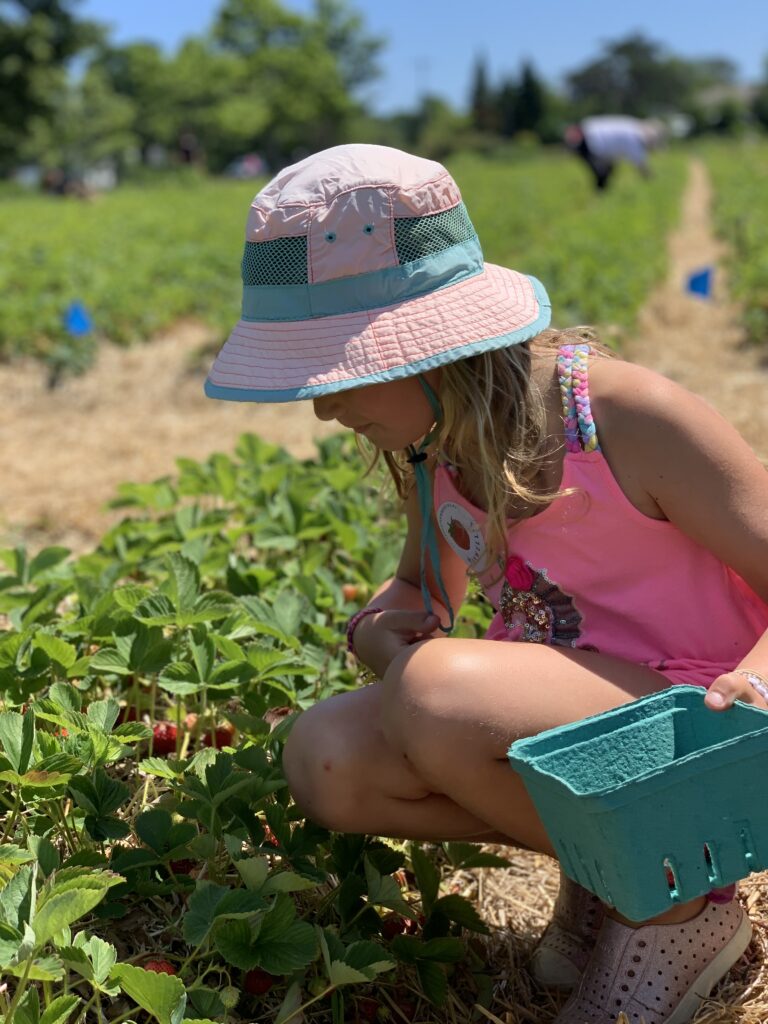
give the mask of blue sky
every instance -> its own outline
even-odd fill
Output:
[[[353,6],[363,13],[370,32],[388,39],[380,61],[384,73],[368,92],[372,108],[382,113],[409,108],[425,90],[440,95],[459,108],[466,105],[472,68],[477,55],[483,53],[493,78],[516,73],[522,60],[530,60],[544,78],[557,87],[563,75],[597,55],[602,44],[638,30],[682,57],[724,56],[736,62],[742,82],[762,79],[768,52],[768,6],[765,0],[732,0],[727,4],[704,0],[608,0],[477,0],[461,3],[456,0],[353,0]],[[78,13],[111,24],[115,43],[152,39],[170,52],[187,36],[202,33],[211,23],[219,4],[218,0],[81,0]],[[312,0],[283,0],[284,7],[304,12],[312,9]]]

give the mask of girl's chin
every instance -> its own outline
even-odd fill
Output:
[[[421,436],[414,439],[401,436],[395,436],[394,432],[380,425],[374,423],[354,428],[356,434],[363,437],[380,450],[384,452],[397,452],[405,450],[409,445],[419,443]]]

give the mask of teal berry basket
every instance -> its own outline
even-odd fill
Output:
[[[704,691],[698,686],[674,686],[607,712],[512,743],[508,753],[510,763],[524,781],[566,874],[633,921],[642,921],[668,910],[673,904],[688,901],[768,867],[768,809],[762,783],[768,776],[768,712],[740,702],[724,712],[716,712],[704,706]]]

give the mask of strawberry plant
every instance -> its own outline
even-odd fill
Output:
[[[0,550],[0,613],[6,626],[0,634],[0,1013],[3,1024],[122,1021],[151,1022],[278,1020],[365,1018],[375,1004],[382,1020],[400,1000],[411,1016],[444,1005],[449,984],[471,1004],[479,999],[479,958],[467,937],[485,930],[472,905],[441,884],[446,871],[501,861],[462,843],[428,848],[369,837],[331,834],[302,816],[291,800],[281,768],[282,747],[298,712],[322,698],[355,686],[357,670],[345,649],[344,622],[395,565],[400,526],[396,507],[383,507],[379,480],[361,482],[354,445],[339,437],[320,444],[318,459],[299,464],[277,448],[245,435],[232,458],[218,453],[203,464],[180,459],[177,479],[122,488],[115,502],[132,512],[90,552],[74,559],[62,548]],[[459,620],[459,635],[476,636],[490,616],[481,603],[466,607]]]
[[[702,150],[715,187],[713,209],[716,229],[729,245],[728,265],[729,287],[733,297],[744,305],[743,322],[748,340],[763,345],[768,331],[768,220],[764,199],[768,185],[766,166],[768,147],[765,142],[751,142],[736,149],[736,144],[729,140],[728,145],[709,145]]]

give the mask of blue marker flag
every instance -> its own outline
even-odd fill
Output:
[[[687,279],[686,288],[689,293],[700,296],[704,298],[711,298],[713,279],[713,267],[706,267],[690,274]]]
[[[68,306],[63,318],[65,328],[72,336],[82,336],[91,332],[93,326],[91,318],[87,310],[82,303],[75,301]]]

